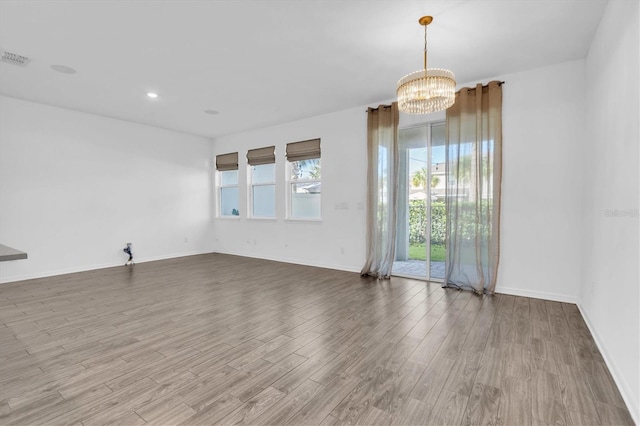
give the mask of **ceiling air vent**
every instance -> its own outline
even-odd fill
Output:
[[[1,61],[7,63],[20,66],[27,66],[31,61],[31,59],[27,57],[14,53],[3,50],[0,49]]]

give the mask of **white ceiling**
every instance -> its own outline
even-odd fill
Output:
[[[429,66],[452,69],[459,83],[476,82],[498,75],[585,57],[607,0],[578,0],[364,1],[346,0],[248,1],[240,0],[124,1],[110,0],[62,1],[1,1],[0,6],[0,48],[32,58],[27,68],[0,63],[0,92],[5,95],[204,136],[213,137],[367,104],[373,105],[394,97],[397,79],[422,67],[423,28],[416,22],[421,15],[434,15],[434,23],[429,26]],[[78,71],[71,76],[51,70],[52,64],[63,64]],[[147,99],[146,93],[153,90],[161,96],[156,100]],[[207,109],[220,111],[218,115],[204,114]]]

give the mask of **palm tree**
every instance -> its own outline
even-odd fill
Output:
[[[320,159],[309,159],[307,160],[302,160],[291,162],[291,174],[293,179],[301,178],[303,172],[302,167],[312,166],[312,170],[309,171],[310,177],[315,179],[320,178],[321,171],[320,166]]]
[[[466,196],[469,201],[475,201],[476,197],[476,185],[484,185],[490,192],[492,189],[491,184],[492,180],[493,166],[491,163],[491,157],[485,152],[477,152],[476,147],[471,147],[469,152],[458,157],[457,162],[452,162],[452,171],[451,176],[457,181],[458,190],[466,189]],[[480,162],[479,167],[479,171],[477,162]]]
[[[423,167],[414,174],[412,178],[412,186],[424,188],[425,193],[428,194],[427,175],[427,168]],[[435,188],[440,182],[440,177],[433,175],[431,178],[431,185],[430,183],[431,188]]]

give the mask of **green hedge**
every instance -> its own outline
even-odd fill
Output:
[[[458,213],[461,225],[459,231],[462,238],[469,239],[473,239],[479,236],[481,239],[487,239],[490,233],[491,226],[487,218],[491,207],[491,200],[484,200],[478,205],[474,202],[467,201],[458,203]],[[426,228],[427,224],[426,207],[426,200],[409,200],[409,241],[410,245],[424,244],[426,240]],[[440,244],[444,245],[445,241],[446,225],[446,213],[444,201],[436,201],[431,204],[432,221],[431,224],[431,244]],[[477,212],[481,212],[481,214],[486,220],[477,221],[476,216]]]
[[[409,241],[410,245],[419,244],[424,244],[426,240],[427,217],[426,212],[426,200],[409,200]],[[432,221],[431,224],[431,244],[445,244],[446,223],[445,206],[444,201],[436,201],[431,204]]]

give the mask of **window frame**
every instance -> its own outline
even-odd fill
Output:
[[[292,162],[305,161],[305,160],[286,161],[286,190],[287,194],[286,199],[286,219],[290,221],[304,221],[315,222],[322,221],[322,190],[320,193],[320,208],[319,215],[314,217],[305,217],[293,216],[293,200],[292,196],[293,192],[293,185],[300,184],[311,184],[315,183],[322,184],[322,156],[317,156],[319,157],[306,159],[309,160],[318,160],[320,163],[320,178],[292,179]]]
[[[238,202],[240,197],[239,188],[239,174],[237,169],[231,170],[216,170],[217,178],[217,218],[228,219],[240,219],[239,208],[238,204],[238,215],[229,214],[229,215],[223,214],[222,209],[222,190],[230,188],[236,188],[238,193]],[[236,171],[236,184],[223,184],[222,173],[227,172],[231,172]]]

